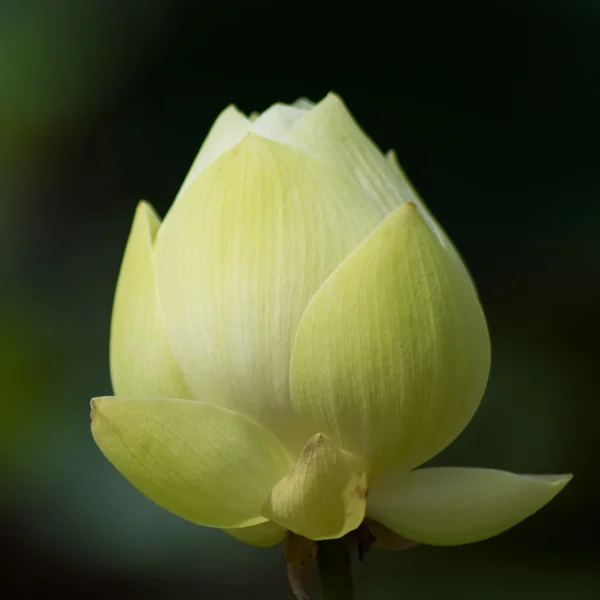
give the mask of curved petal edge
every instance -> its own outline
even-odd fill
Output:
[[[444,448],[462,431],[477,409],[486,385],[490,363],[490,345],[485,318],[474,288],[442,246],[414,204],[408,203],[391,213],[354,253],[350,255],[323,285],[310,302],[300,322],[292,352],[290,382],[292,404],[313,431],[325,432],[340,447],[366,460],[374,476],[393,468],[410,469],[423,463]]]
[[[227,528],[222,530],[226,533],[237,540],[252,546],[263,548],[270,547],[282,542],[285,536],[286,530],[275,523],[271,521],[266,521],[253,526],[237,528]]]
[[[92,432],[97,445],[109,461],[139,490],[157,504],[181,517],[201,525],[223,528],[231,528],[255,525],[267,521],[260,514],[261,507],[273,486],[289,468],[288,460],[277,439],[254,422],[230,410],[202,402],[189,400],[104,397],[92,400]]]
[[[499,534],[512,527],[533,514],[555,497],[571,479],[572,475],[520,475],[500,470],[468,468],[430,468],[388,477],[376,482],[370,489],[368,515],[398,534],[422,543],[446,546],[477,542]]]

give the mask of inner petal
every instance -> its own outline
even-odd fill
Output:
[[[323,434],[319,433],[312,437],[303,449],[294,468],[275,485],[263,508],[263,515],[295,533],[312,540],[338,538],[357,528],[364,518],[367,492],[367,477],[363,462],[353,455],[335,446],[329,438]]]

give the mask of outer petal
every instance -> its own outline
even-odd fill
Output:
[[[386,478],[370,487],[368,515],[400,535],[419,542],[436,545],[456,545],[480,541],[503,532],[533,514],[551,500],[571,479],[570,475],[543,476],[519,475],[504,471],[463,468],[430,468]]]
[[[189,397],[189,392],[178,364],[169,346],[157,294],[152,254],[154,239],[161,223],[148,203],[142,202],[138,206],[123,260],[116,290],[111,327],[110,354],[110,364],[113,387],[116,394],[126,396],[171,397]]]
[[[199,524],[222,528],[254,525],[266,521],[260,514],[261,506],[273,486],[290,467],[280,444],[274,437],[252,421],[232,411],[199,401],[171,399],[140,399],[108,397],[92,400],[92,431],[96,442],[107,458],[132,484],[156,503],[179,516]]]
[[[257,525],[246,527],[231,529],[224,529],[224,531],[236,539],[247,544],[257,547],[269,547],[277,544],[283,541],[286,530],[270,520]]]
[[[289,402],[289,359],[297,326],[306,306],[318,288],[335,268],[380,221],[383,215],[377,207],[366,202],[362,191],[342,178],[325,165],[296,149],[252,134],[206,169],[187,190],[168,215],[159,234],[156,249],[159,294],[164,311],[170,343],[195,398],[218,398],[224,405],[246,413],[276,431],[281,439],[299,451],[307,438],[299,428]]]
[[[287,529],[306,538],[315,540],[341,537],[359,526],[364,517],[366,502],[366,478],[364,464],[354,456],[338,448],[323,434],[316,434],[309,441],[304,448],[293,470],[275,486],[263,508],[263,514]]]
[[[490,358],[489,340],[484,316],[473,286],[449,256],[421,216],[413,203],[398,208],[377,229],[336,271],[313,298],[300,323],[291,361],[291,382],[292,404],[305,416],[312,430],[325,432],[341,447],[367,460],[376,475],[394,466],[408,469],[422,463],[448,445],[467,424],[479,404],[488,377]]]

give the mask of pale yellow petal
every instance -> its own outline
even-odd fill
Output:
[[[368,515],[395,532],[412,540],[433,545],[456,545],[480,541],[498,534],[512,527],[540,509],[559,493],[570,479],[569,475],[536,476],[530,475],[519,475],[504,471],[463,468],[430,468],[388,477],[374,483],[369,492]]]
[[[269,521],[248,527],[223,529],[223,531],[238,540],[249,545],[262,548],[273,546],[283,541],[286,530],[270,520]]]
[[[347,452],[338,448],[323,434],[317,434],[311,438],[302,451],[293,470],[275,486],[263,508],[263,514],[280,525],[303,537],[315,540],[341,537],[359,526],[364,517],[366,502],[367,485],[364,463]]]
[[[336,271],[313,298],[300,323],[291,361],[291,381],[292,403],[313,430],[326,433],[342,448],[368,461],[374,474],[394,467],[412,468],[422,463],[440,451],[459,434],[474,414],[486,385],[490,362],[490,345],[485,319],[474,288],[440,244],[413,203],[400,206],[375,231]]]
[[[379,223],[383,213],[365,201],[362,191],[322,163],[296,149],[251,134],[201,173],[167,216],[158,237],[156,251],[159,294],[166,320],[169,339],[194,398],[216,398],[224,405],[245,413],[277,432],[285,443],[299,451],[307,438],[298,426],[296,417],[289,403],[289,360],[296,329],[307,304],[323,282],[340,263]]]
[[[315,103],[305,97],[301,97],[296,100],[292,104],[293,107],[305,110],[311,110],[315,107]]]
[[[138,206],[124,256],[117,284],[112,317],[110,345],[110,365],[114,394],[125,396],[162,397],[188,397],[189,392],[178,364],[169,346],[155,282],[153,258],[153,244],[160,222],[150,205],[142,201]]]
[[[362,187],[367,197],[387,213],[407,202],[412,202],[417,205],[421,213],[442,244],[457,263],[466,277],[470,276],[459,254],[443,229],[436,220],[412,185],[399,163],[394,151],[389,151],[385,156],[355,120],[340,97],[331,92],[289,130],[288,137],[289,142],[305,149],[334,168],[344,172],[346,177]]]
[[[283,143],[288,143],[288,133],[291,127],[305,115],[307,111],[303,108],[277,103],[261,114],[253,123],[252,128],[252,132],[266,138]]]
[[[394,167],[356,122],[339,96],[331,93],[318,103],[300,120],[290,129],[289,137],[294,143],[343,173],[345,177],[352,181],[363,189],[367,198],[378,205],[386,214],[412,198],[403,195],[404,189],[397,186],[397,178]]]
[[[183,518],[202,525],[221,528],[249,526],[265,522],[260,510],[271,489],[290,467],[279,441],[255,423],[232,411],[199,401],[190,400],[106,397],[92,400],[92,431],[96,442],[106,457],[133,485],[157,504]]]

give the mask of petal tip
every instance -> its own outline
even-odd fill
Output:
[[[244,112],[241,111],[234,103],[230,103],[221,113],[219,116],[231,114],[236,114],[245,118],[247,118],[247,117]]]
[[[521,477],[527,477],[533,481],[556,490],[556,494],[562,490],[571,480],[573,477],[573,473],[564,473],[566,474],[546,475],[524,475]]]
[[[317,112],[324,110],[327,115],[331,114],[329,111],[350,115],[350,112],[341,96],[331,90],[326,96],[315,105]]]
[[[95,418],[100,411],[101,405],[107,397],[93,397],[90,402],[90,413],[92,420]]]
[[[106,410],[111,402],[114,398],[113,396],[104,396],[102,397],[95,397],[91,399],[90,404],[90,413],[91,425],[93,429],[98,423],[100,419],[105,417]]]
[[[90,426],[93,437],[95,441],[99,446],[98,437],[98,428],[101,427],[100,421],[102,416],[103,400],[105,399],[102,397],[96,397],[90,400]]]
[[[97,418],[98,406],[100,398],[93,398],[90,402],[90,418],[93,428],[96,418]]]
[[[336,91],[331,90],[327,94],[323,100],[323,102],[327,102],[336,103],[341,105],[345,107],[345,104],[343,100],[340,95],[335,92]]]
[[[152,208],[149,202],[145,200],[139,200],[136,207],[136,213],[141,212],[147,210],[152,210]]]
[[[156,218],[158,218],[158,215],[153,207],[148,201],[144,200],[140,200],[137,204],[135,212],[136,217],[138,214],[143,215],[151,215]]]
[[[315,103],[308,98],[303,96],[304,97],[300,97],[292,103],[293,107],[305,110],[311,110],[315,105]]]
[[[306,451],[308,452],[325,447],[331,441],[329,437],[322,432],[318,432],[310,438],[306,445]]]
[[[558,487],[558,491],[562,490],[573,478],[574,476],[573,472],[554,476],[549,476],[549,483],[554,486]]]
[[[161,220],[152,205],[148,202],[144,200],[140,200],[137,205],[135,210],[132,228],[136,226],[144,227],[150,238],[151,245],[153,245],[159,228],[161,224]]]

